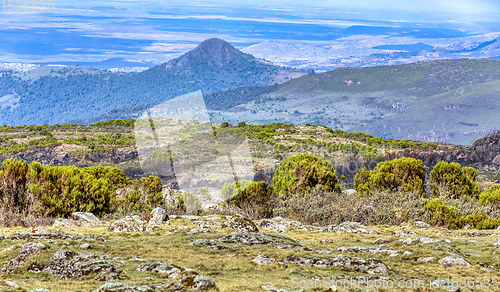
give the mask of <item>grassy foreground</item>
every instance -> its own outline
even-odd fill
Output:
[[[202,233],[190,235],[185,233],[196,227],[187,217],[180,217],[169,221],[170,225],[163,225],[152,232],[134,232],[118,233],[105,231],[108,224],[94,227],[53,228],[62,230],[69,234],[81,233],[86,236],[95,234],[107,237],[110,241],[90,241],[91,250],[81,251],[79,246],[87,241],[75,240],[39,240],[47,247],[38,254],[32,256],[12,274],[6,273],[0,274],[2,290],[14,290],[5,281],[13,281],[20,286],[16,291],[26,291],[43,288],[53,291],[93,291],[106,283],[97,281],[92,277],[75,278],[67,280],[63,280],[46,272],[33,273],[27,271],[27,267],[35,261],[44,264],[58,249],[63,248],[77,252],[87,252],[112,256],[114,262],[118,263],[129,280],[119,280],[118,282],[130,284],[145,284],[173,282],[180,279],[166,279],[154,273],[137,271],[136,268],[143,263],[136,262],[129,260],[134,256],[152,261],[156,260],[194,269],[201,275],[210,277],[216,284],[214,291],[266,291],[263,286],[269,285],[289,291],[299,290],[291,285],[301,280],[310,280],[314,277],[353,277],[366,276],[372,280],[379,279],[394,280],[395,289],[401,281],[423,280],[424,287],[420,289],[400,289],[408,291],[437,291],[430,286],[430,280],[447,279],[451,282],[453,277],[459,277],[455,280],[460,284],[460,277],[474,278],[470,285],[475,286],[470,291],[491,291],[495,290],[493,281],[487,289],[487,280],[498,276],[500,264],[499,250],[493,243],[499,239],[500,233],[496,231],[482,231],[464,230],[454,231],[438,228],[430,228],[420,229],[406,222],[398,226],[367,226],[380,234],[339,233],[289,228],[289,232],[281,235],[297,240],[301,245],[313,248],[329,250],[332,254],[321,254],[316,252],[291,249],[281,249],[266,245],[256,245],[252,246],[228,244],[231,248],[224,250],[213,250],[190,244],[193,239],[206,238],[217,238],[235,231],[229,228],[211,227],[222,234]],[[329,267],[325,268],[279,263],[278,261],[291,254],[300,256],[329,257],[333,258],[341,254],[354,257],[379,259],[389,267],[389,275],[373,275],[366,273],[350,272],[338,267]],[[4,238],[0,243],[0,266],[4,267],[17,256],[21,247],[28,242],[24,240],[14,241]],[[367,252],[356,253],[336,250],[340,247],[377,247],[382,243],[390,250],[397,250],[397,256],[390,256],[386,253],[374,254]],[[437,261],[451,254],[456,253],[463,257],[472,266],[466,267],[456,266],[446,268]],[[433,243],[412,243],[407,245],[399,239],[415,238],[423,236],[440,241]],[[279,260],[267,265],[258,265],[252,261],[260,254]],[[3,234],[9,237],[16,232],[24,231],[25,228],[2,229]],[[309,289],[304,286],[304,291],[339,291],[325,288]],[[410,233],[401,237],[393,232],[403,230]],[[418,262],[418,258],[435,257],[427,262]],[[372,291],[393,291],[394,289],[379,288]],[[198,219],[210,220],[217,219],[212,216]],[[410,251],[412,255],[402,255],[406,251]],[[221,216],[218,220],[227,220]],[[261,229],[261,232],[273,232]]]

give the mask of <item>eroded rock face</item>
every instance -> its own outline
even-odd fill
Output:
[[[92,276],[96,278],[96,280],[103,281],[127,279],[119,265],[113,262],[109,261],[110,256],[87,253],[78,253],[63,249],[59,249],[50,259],[49,264],[42,270],[56,276],[59,276],[64,279],[79,278],[83,276]]]
[[[344,270],[347,270],[353,272],[360,272],[364,273],[375,274],[388,275],[388,268],[386,264],[381,261],[377,259],[366,259],[355,257],[350,257],[346,255],[340,255],[335,258],[320,258],[312,256],[304,257],[293,255],[289,255],[280,262],[284,263],[288,263],[305,266],[312,266],[316,267],[325,268],[331,266],[339,267]]]
[[[165,221],[169,219],[169,218],[166,211],[163,209],[159,207],[158,207],[154,209],[153,209],[150,214],[150,218],[148,221],[148,225],[151,226],[156,226],[160,225]]]
[[[251,220],[247,218],[240,215],[236,215],[231,218],[231,219],[228,223],[228,224],[234,231],[239,232],[257,232],[259,231],[255,223]]]

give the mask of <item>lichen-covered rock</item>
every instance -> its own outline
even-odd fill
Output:
[[[72,235],[61,230],[53,230],[42,227],[35,228],[30,228],[25,231],[15,233],[9,238],[13,241],[24,240],[28,241],[51,240],[75,240],[98,241],[110,241],[106,237],[98,235],[83,236],[81,235]]]
[[[272,220],[264,220],[255,224],[257,225],[263,229],[264,229],[277,232],[280,233],[287,233],[288,231],[287,227],[284,225]]]
[[[45,267],[43,271],[62,278],[64,279],[77,278],[84,276],[92,276],[96,277],[96,280],[105,281],[114,280],[127,279],[119,265],[108,260],[112,257],[105,255],[87,253],[78,253],[63,249],[59,249],[50,259],[49,264]]]
[[[254,262],[259,265],[265,265],[270,264],[276,261],[276,259],[269,257],[266,256],[262,254],[259,254],[256,258],[252,260]]]
[[[435,257],[419,257],[418,259],[417,257],[417,262],[422,263],[426,263],[432,261],[436,260],[435,259]]]
[[[325,231],[330,232],[342,233],[343,232],[353,233],[372,234],[378,234],[378,232],[374,230],[368,229],[363,225],[357,222],[351,222],[347,221],[342,223],[338,225],[329,225],[326,229]]]
[[[146,272],[151,272],[163,277],[168,278],[179,278],[183,275],[188,274],[197,274],[197,272],[191,269],[157,261],[153,263],[149,263],[140,266],[136,268],[137,271]]]
[[[412,225],[414,225],[418,228],[425,229],[430,227],[430,225],[422,221],[416,221],[412,223],[414,224]]]
[[[228,224],[234,231],[239,232],[257,232],[259,231],[255,223],[251,220],[247,218],[240,215],[234,215],[228,223]]]
[[[159,207],[153,209],[150,214],[149,216],[148,225],[151,226],[158,226],[162,224],[163,222],[168,220],[169,218],[166,211],[163,209]]]
[[[145,231],[149,232],[153,230],[155,226],[150,226],[146,225],[146,222],[141,219],[137,216],[127,216],[124,218],[116,221],[110,224],[110,226],[105,230],[112,232],[141,232]]]
[[[103,224],[102,221],[93,214],[88,212],[76,212],[71,215],[72,220],[81,222],[81,226],[95,226]]]
[[[103,223],[100,219],[95,216],[94,214],[86,212],[76,212],[71,214],[71,219],[59,218],[54,222],[53,227],[69,227],[86,226],[84,227],[102,225]]]
[[[18,256],[13,259],[9,261],[5,267],[0,269],[0,272],[3,273],[5,272],[14,273],[16,267],[23,265],[27,258],[33,255],[38,253],[42,250],[46,249],[46,246],[43,244],[34,242],[30,242],[22,246],[20,249]]]
[[[176,285],[173,283],[164,283],[144,285],[136,285],[117,283],[106,283],[93,292],[148,292],[161,291],[165,291],[170,288],[172,288]],[[180,284],[176,286],[180,288]]]
[[[346,255],[340,255],[334,258],[320,258],[312,256],[304,257],[293,255],[288,255],[280,262],[284,263],[288,263],[305,266],[312,266],[316,267],[325,268],[331,266],[335,266],[347,271],[374,274],[388,275],[388,268],[386,264],[381,261],[377,259],[366,259],[355,257],[350,257]]]
[[[197,245],[218,246],[222,243],[223,244],[239,244],[252,246],[253,245],[270,245],[276,248],[283,249],[295,249],[307,251],[314,251],[320,253],[330,253],[329,251],[325,250],[308,247],[302,245],[296,241],[287,237],[280,235],[272,233],[254,232],[243,232],[239,233],[234,233],[223,236],[219,238],[211,239],[194,239],[191,243],[191,245]]]
[[[448,267],[457,266],[468,267],[472,265],[463,259],[465,258],[455,254],[446,257],[439,260],[437,261],[445,267],[447,268]]]
[[[351,252],[356,253],[369,252],[375,254],[386,254],[390,255],[399,253],[398,252],[398,250],[391,250],[387,248],[388,247],[381,245],[383,246],[375,247],[364,247],[360,246],[344,247],[339,247],[336,251],[343,252]]]
[[[207,277],[203,276],[186,276],[188,277],[184,277],[180,280],[180,284],[185,287],[188,287],[195,290],[204,289],[208,288],[215,287],[215,282],[211,279]]]
[[[415,239],[416,242],[424,244],[427,244],[440,242],[440,240],[434,239],[428,238],[430,237],[420,236]]]

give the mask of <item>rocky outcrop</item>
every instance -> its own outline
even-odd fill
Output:
[[[465,267],[469,267],[472,265],[466,261],[465,260],[464,258],[459,255],[455,254],[448,256],[437,261],[441,264],[446,268],[449,267],[458,266]]]
[[[378,232],[374,230],[368,229],[363,225],[357,222],[344,222],[338,225],[329,225],[326,230],[328,232],[333,232],[340,233],[344,232],[351,233],[374,234],[378,234]]]
[[[16,257],[7,263],[6,267],[0,269],[0,272],[4,273],[5,272],[13,273],[15,272],[15,268],[24,264],[25,260],[32,255],[38,253],[42,250],[46,249],[46,246],[43,244],[34,242],[30,242],[22,246],[17,257]]]
[[[191,269],[157,261],[158,262],[144,264],[136,268],[137,271],[146,272],[150,272],[154,273],[158,276],[166,278],[179,278],[184,275],[191,274],[198,274],[197,272]]]
[[[396,255],[398,252],[398,250],[391,250],[387,248],[388,247],[381,245],[383,246],[375,247],[364,247],[360,246],[344,247],[339,247],[336,251],[343,252],[351,252],[356,253],[369,252],[375,254],[381,254]]]
[[[128,216],[122,219],[116,221],[111,224],[106,230],[110,232],[150,232],[154,230],[154,229],[158,227],[157,225],[153,226],[148,225],[147,223],[138,216],[134,215],[135,216]]]
[[[53,230],[42,227],[38,227],[34,228],[30,228],[25,231],[15,233],[11,235],[10,240],[14,241],[23,240],[29,241],[44,240],[75,240],[98,241],[103,241],[101,242],[109,241],[109,239],[103,236],[97,235],[84,236],[80,234],[71,235],[61,230]]]
[[[287,237],[278,234],[258,232],[243,232],[241,233],[234,233],[223,236],[219,238],[211,239],[196,239],[191,242],[191,245],[200,245],[211,246],[215,249],[226,249],[230,247],[223,244],[239,244],[252,246],[255,245],[269,245],[281,249],[294,249],[308,251],[314,251],[320,253],[330,253],[330,251],[308,247],[302,245],[296,241]]]
[[[257,232],[259,231],[255,223],[251,220],[247,218],[240,215],[234,215],[228,223],[227,223],[234,231],[239,232]]]
[[[277,221],[271,220],[264,220],[260,222],[255,223],[257,224],[256,225],[263,229],[277,232],[278,233],[287,233],[288,231],[287,227],[285,225],[275,222]]]
[[[252,261],[258,265],[265,265],[270,264],[276,261],[276,259],[269,257],[266,256],[262,254],[259,254],[256,258],[252,260]]]
[[[104,281],[128,279],[123,273],[122,269],[115,263],[108,260],[112,257],[105,255],[87,253],[78,253],[63,249],[59,249],[50,259],[49,264],[42,270],[63,279],[80,278],[84,276],[93,277],[99,281]]]
[[[90,226],[98,226],[103,224],[103,222],[97,218],[94,214],[86,212],[76,212],[71,214],[71,219],[59,218],[54,222],[53,227],[63,227]]]
[[[287,263],[305,266],[311,266],[317,267],[324,268],[332,266],[339,267],[343,270],[346,270],[352,272],[360,272],[364,273],[375,274],[388,275],[388,268],[386,264],[381,261],[377,259],[366,259],[355,257],[350,257],[346,255],[340,255],[334,258],[321,258],[310,256],[306,257],[302,257],[294,255],[290,255],[281,260],[282,263]]]
[[[163,224],[163,222],[168,220],[169,218],[166,211],[163,209],[159,207],[158,207],[154,209],[153,209],[150,214],[149,216],[148,225],[151,226],[159,226],[159,225]]]

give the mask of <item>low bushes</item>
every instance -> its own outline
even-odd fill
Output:
[[[373,171],[368,171],[365,167],[359,170],[355,177],[354,184],[357,191],[362,194],[378,192],[416,192],[425,197],[425,191],[424,187],[425,181],[425,168],[422,161],[411,158],[401,158],[390,161],[379,162]]]
[[[154,207],[162,204],[163,200],[162,192],[162,185],[158,177],[151,176],[143,178],[139,181],[130,181],[120,169],[112,167],[96,167],[80,168],[73,166],[45,166],[37,162],[28,163],[24,161],[8,159],[3,161],[0,173],[0,206],[5,217],[25,216],[52,217],[66,217],[71,213],[80,211],[87,212],[100,216],[119,210],[123,212],[133,211],[148,212]],[[117,199],[116,189],[126,190],[123,198]]]
[[[295,193],[307,192],[316,187],[321,187],[328,191],[340,191],[339,181],[336,176],[336,172],[331,163],[315,156],[311,154],[300,154],[289,158],[282,163],[280,165],[276,170],[273,177],[273,184],[276,194],[289,196]]]
[[[23,161],[7,159],[2,164],[2,169],[0,173],[0,190],[3,209],[12,209],[21,214],[37,214],[48,216],[64,217],[73,212],[80,211],[91,212],[97,215],[102,215],[111,211],[116,197],[115,188],[129,182],[120,169],[103,167],[99,168],[80,168],[72,166],[44,166],[37,162],[33,162],[29,165]]]
[[[236,195],[247,188],[253,182],[249,180],[241,179],[243,180],[236,181],[232,183],[225,183],[222,188],[221,192],[221,196],[224,201],[228,201],[231,197]]]
[[[300,221],[307,224],[318,223],[324,226],[332,224],[339,224],[346,221],[353,221],[368,225],[378,225],[382,224],[397,225],[410,219],[419,218],[424,212],[423,207],[427,201],[417,194],[401,192],[395,193],[381,193],[377,192],[361,197],[338,192],[328,192],[321,189],[316,189],[311,192],[300,194],[293,194],[287,197],[282,196],[277,198],[273,212],[273,216],[280,216]]]
[[[185,211],[186,212],[190,213],[194,213],[199,210],[201,209],[203,201],[200,199],[194,194],[190,192],[183,192],[182,194],[178,196],[178,208]]]
[[[272,213],[272,207],[274,196],[274,189],[265,182],[252,182],[248,187],[241,192],[235,195],[230,198],[229,202],[242,210],[242,213],[249,218],[256,219],[270,217]]]
[[[452,162],[452,164],[442,161],[435,165],[431,173],[431,181],[430,185],[432,189],[432,197],[444,197],[454,199],[462,197],[469,198],[478,198],[479,192],[479,186],[476,180],[477,173],[473,168],[467,167],[461,168],[460,164]]]
[[[493,204],[499,207],[500,203],[500,184],[496,184],[487,189],[479,195],[479,202],[484,205]]]
[[[482,212],[476,212],[464,216],[457,214],[457,213],[454,207],[447,206],[442,199],[434,199],[424,206],[424,209],[429,212],[429,223],[433,224],[433,225],[446,227],[450,229],[457,229],[462,228],[468,225],[473,228],[480,229],[493,229],[500,226],[500,220],[498,217],[491,220],[487,215]]]

